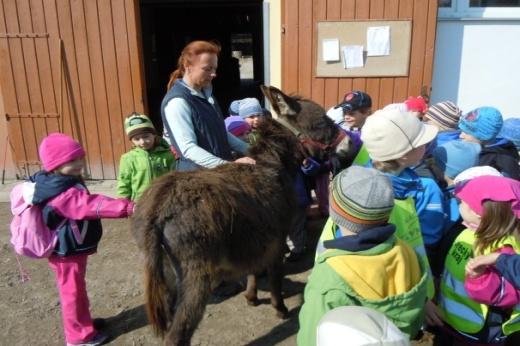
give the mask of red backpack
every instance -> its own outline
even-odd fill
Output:
[[[10,241],[13,246],[16,253],[33,258],[46,258],[51,255],[56,245],[58,239],[57,232],[48,228],[43,219],[42,210],[41,205],[34,205],[30,204],[32,191],[34,191],[34,183],[30,182],[24,182],[16,185],[12,190],[10,194],[11,210],[13,217],[10,225],[11,237]]]

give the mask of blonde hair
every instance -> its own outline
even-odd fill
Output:
[[[396,173],[400,171],[401,169],[401,163],[396,159],[392,160],[384,161],[373,161],[372,163],[374,168],[385,173]]]
[[[479,225],[475,233],[476,237],[474,246],[476,254],[482,254],[485,249],[490,248],[496,248],[501,240],[509,236],[514,236],[517,240],[519,239],[520,221],[513,212],[511,202],[500,202],[488,200],[483,203],[483,214]]]
[[[171,73],[169,81],[167,85],[167,90],[169,90],[173,85],[176,79],[182,78],[185,73],[185,65],[192,65],[197,57],[201,54],[205,53],[209,53],[219,55],[221,48],[219,44],[215,42],[203,41],[192,41],[183,49],[177,63],[177,68]]]

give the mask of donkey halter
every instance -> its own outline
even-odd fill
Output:
[[[285,119],[281,118],[277,118],[272,120],[274,120],[278,122],[286,128],[296,136],[299,140],[301,145],[305,148],[317,148],[327,153],[327,154],[334,150],[341,141],[346,137],[346,133],[339,128],[338,134],[334,140],[331,143],[327,144],[321,142],[313,139],[304,135],[301,131],[297,129],[286,121]]]

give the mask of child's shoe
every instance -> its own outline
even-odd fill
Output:
[[[98,332],[90,341],[87,341],[79,343],[67,343],[67,346],[98,346],[103,344],[108,338],[108,336],[102,333]]]

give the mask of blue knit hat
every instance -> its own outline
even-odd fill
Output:
[[[495,139],[502,128],[503,122],[502,115],[499,110],[493,107],[480,107],[462,116],[459,122],[459,128],[464,132],[476,138],[481,141],[489,141]]]
[[[513,117],[505,120],[503,124],[502,129],[498,136],[499,137],[506,139],[514,143],[517,149],[520,150],[520,117]]]
[[[258,115],[263,115],[264,112],[259,102],[256,98],[246,98],[239,101],[238,111],[238,115],[244,119],[251,116]]]
[[[228,114],[231,116],[238,116],[240,100],[235,100],[233,101],[232,101],[228,109]]]
[[[475,166],[478,164],[479,156],[481,149],[481,144],[459,140],[453,140],[435,148],[432,153],[432,155],[438,167],[443,171],[445,175],[452,179],[454,179],[458,174],[467,169]]]

